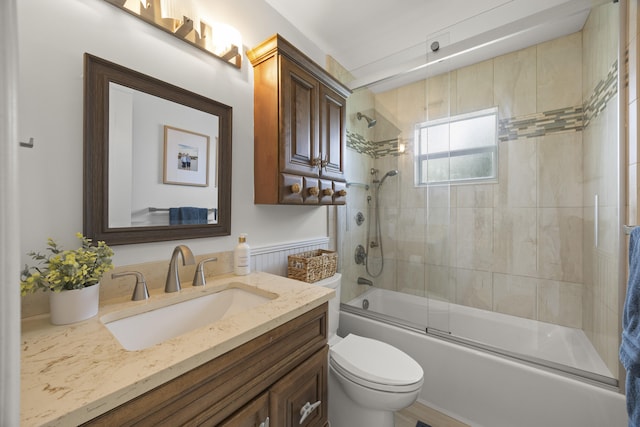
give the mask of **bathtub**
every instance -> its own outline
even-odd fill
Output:
[[[541,426],[582,427],[627,427],[625,398],[612,387],[574,378],[585,369],[596,373],[590,377],[605,380],[609,373],[582,331],[452,304],[444,303],[393,291],[373,288],[347,304],[341,304],[339,335],[352,333],[381,340],[400,348],[421,364],[425,374],[425,381],[419,399],[424,404],[473,426],[498,427],[537,427]],[[426,322],[427,312],[432,327],[450,328],[454,340],[446,339],[447,334],[426,334],[423,326]],[[550,367],[562,367],[570,373],[562,374],[535,365],[542,360],[551,360]],[[475,341],[483,344],[483,350],[472,346]],[[496,353],[498,348],[504,348],[503,354]],[[457,335],[466,338],[455,342]],[[368,310],[362,309],[365,299]],[[526,355],[516,360],[518,354]]]

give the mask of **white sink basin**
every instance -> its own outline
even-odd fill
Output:
[[[275,294],[255,292],[230,285],[226,289],[201,296],[197,293],[193,298],[157,307],[150,306],[146,312],[123,317],[117,313],[107,315],[100,319],[109,330],[126,350],[140,350],[238,313],[248,310],[265,303],[277,297]]]

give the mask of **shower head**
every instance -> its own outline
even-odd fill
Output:
[[[357,112],[357,119],[360,120],[363,118],[367,121],[368,127],[369,128],[370,128],[376,125],[377,121],[360,112]]]
[[[379,186],[381,186],[387,177],[390,177],[398,175],[399,171],[397,170],[391,170],[386,173],[380,181]]]

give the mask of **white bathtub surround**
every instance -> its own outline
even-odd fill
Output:
[[[402,321],[419,330],[423,330],[427,327],[449,333],[454,338],[460,338],[513,355],[517,355],[535,361],[544,361],[608,378],[614,377],[596,351],[582,330],[552,324],[473,308],[381,289],[373,288],[351,301],[347,304],[354,307],[362,308],[364,299],[368,300],[368,312],[381,314]]]
[[[624,395],[606,388],[530,366],[510,359],[414,331],[342,311],[340,317],[340,334],[353,333],[387,342],[408,354],[422,366],[425,376],[419,402],[475,427],[538,427],[543,425],[570,427],[627,427],[627,419]],[[405,312],[405,304],[399,304]]]

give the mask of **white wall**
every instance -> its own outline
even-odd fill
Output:
[[[250,244],[257,246],[327,236],[326,208],[286,206],[257,206],[253,204],[253,69],[245,55],[240,71],[100,0],[66,0],[55,2],[43,0],[19,0],[18,5],[19,47],[19,121],[18,136],[23,140],[35,137],[34,149],[21,149],[19,153],[19,207],[22,220],[20,232],[22,263],[28,262],[27,251],[44,249],[47,237],[53,237],[66,248],[77,245],[74,234],[82,230],[83,74],[83,54],[87,52],[229,105],[233,108],[232,236],[184,241],[196,254],[233,249],[239,232],[248,232]],[[212,18],[232,25],[242,33],[245,51],[278,32],[318,63],[324,66],[324,54],[262,0],[208,0],[206,5],[218,14]],[[114,247],[116,266],[169,258],[176,241]]]

